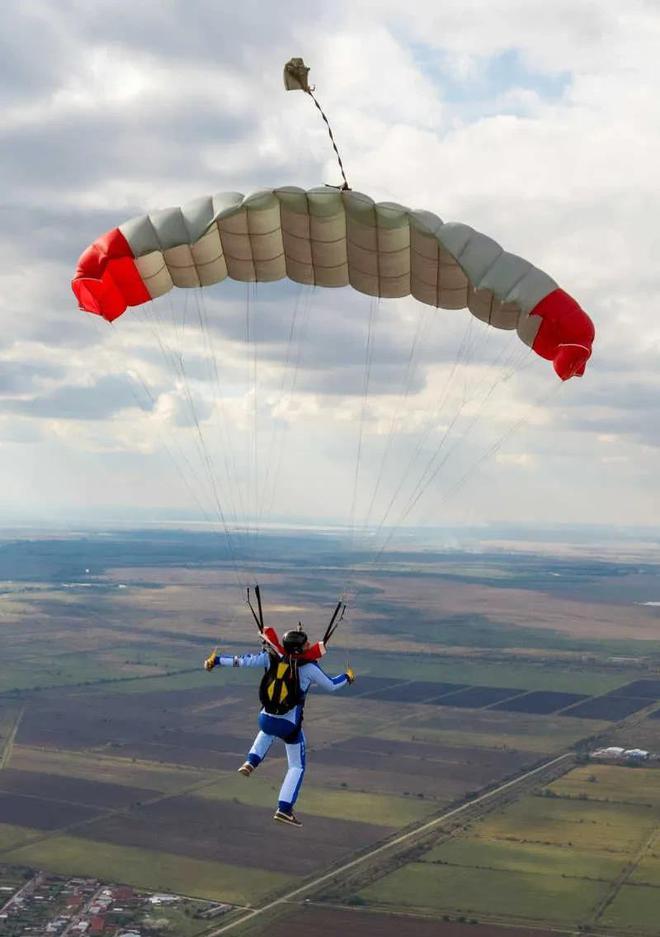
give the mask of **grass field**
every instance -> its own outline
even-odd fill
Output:
[[[447,681],[472,685],[515,687],[525,690],[552,690],[597,695],[618,687],[628,682],[628,675],[590,669],[572,669],[549,664],[529,664],[519,660],[514,663],[489,662],[467,657],[444,657],[438,654],[424,655],[413,654],[395,655],[372,652],[353,651],[350,662],[359,675],[354,690],[360,692],[360,676],[372,675],[407,680],[431,680],[435,682]],[[182,650],[166,663],[171,670],[200,667],[199,671],[165,676],[154,676],[145,681],[127,680],[115,684],[117,692],[128,693],[201,687],[209,685],[209,679],[215,679],[222,684],[229,679],[238,685],[254,684],[254,673],[233,673],[229,676],[210,677],[200,670],[205,648],[196,647]],[[223,644],[222,649],[229,654],[258,650],[258,645],[251,630],[246,635],[244,642]],[[324,668],[331,672],[341,672],[346,666],[346,654],[331,652],[324,662]],[[105,676],[126,677],[116,664],[116,669],[104,671]]]
[[[655,752],[660,751],[660,718],[646,718],[641,722],[637,722],[633,725],[618,727],[609,738],[610,744],[619,745],[626,748],[639,747]]]
[[[601,920],[606,927],[615,928],[618,935],[629,930],[634,933],[644,930],[650,935],[657,935],[659,930],[660,908],[660,888],[655,888],[632,885],[624,885],[620,890],[612,902],[606,909]]]
[[[0,694],[32,690],[42,692],[47,688],[73,686],[92,687],[97,684],[105,687],[110,684],[119,688],[145,682],[146,687],[150,687],[150,678],[167,679],[169,672],[196,667],[203,655],[197,648],[174,649],[158,644],[158,651],[154,653],[154,646],[145,644],[143,638],[134,645],[120,645],[113,641],[109,647],[103,645],[108,636],[100,633],[97,637],[98,646],[83,651],[74,645],[75,633],[62,635],[56,632],[49,640],[59,642],[53,647],[49,646],[48,667],[45,671],[40,642],[37,640],[23,649],[14,648],[0,669]]]
[[[660,855],[656,854],[646,854],[635,869],[630,878],[630,883],[650,885],[660,889]],[[660,892],[657,897],[660,901]]]
[[[596,666],[585,667],[574,664],[539,663],[533,664],[520,659],[509,662],[487,660],[466,656],[445,656],[436,653],[422,655],[413,653],[400,655],[372,652],[367,655],[358,651],[350,656],[358,673],[380,675],[412,680],[423,680],[444,681],[474,685],[500,686],[534,690],[550,690],[598,695],[621,686],[629,679],[628,675],[601,669]]]
[[[519,843],[466,837],[458,839],[451,839],[437,846],[423,856],[423,861],[468,867],[504,870],[525,873],[548,874],[568,877],[610,881],[619,874],[626,862],[626,855],[599,853],[539,844]]]
[[[306,782],[298,802],[301,813],[310,815],[357,821],[392,827],[400,827],[422,819],[438,807],[434,804],[408,798],[374,793],[364,793],[347,790],[333,790],[313,785]],[[257,777],[251,777],[248,784],[234,773],[223,775],[214,785],[201,789],[199,797],[221,800],[232,800],[243,805],[262,806],[271,802],[279,789],[279,783]]]
[[[87,779],[92,781],[101,780],[131,787],[140,787],[168,793],[177,793],[214,775],[197,770],[193,768],[162,766],[152,762],[140,762],[131,759],[92,753],[83,753],[41,749],[15,745],[10,767],[19,770],[39,772],[67,777]]]
[[[17,643],[12,647],[11,666],[0,670],[0,692],[116,680],[118,692],[135,692],[145,687],[164,689],[204,686],[204,673],[166,674],[171,671],[198,667],[206,649],[204,633],[211,631],[208,650],[215,639],[215,626],[209,629],[207,617],[217,597],[210,586],[199,592],[194,587],[194,571],[180,570],[184,582],[172,592],[172,587],[76,594],[46,585],[27,596],[11,596],[6,610],[17,623],[36,616],[35,637],[42,631],[57,635],[59,645],[52,651],[47,675],[40,670],[38,642]],[[358,622],[347,626],[346,637],[357,672],[419,680],[452,681],[466,684],[581,693],[592,695],[604,693],[625,683],[628,675],[574,663],[510,661],[474,659],[468,650],[463,657],[428,653],[430,642],[421,654],[411,645],[407,654],[392,654],[371,648],[369,628]],[[223,628],[224,648],[230,653],[252,649],[259,645],[248,619],[242,625]],[[398,632],[406,632],[406,624],[397,615],[389,626],[395,641]],[[552,634],[541,630],[537,632],[541,648],[552,648]],[[332,649],[327,665],[343,668],[346,660]],[[501,631],[505,624],[495,622],[488,625],[485,636]],[[529,646],[518,628],[512,628],[519,647]],[[190,621],[190,604],[198,609],[199,624]],[[86,637],[81,643],[78,622],[85,625]],[[455,641],[466,641],[465,631],[460,628]],[[169,607],[174,598],[181,609]],[[143,683],[138,677],[154,677]],[[369,650],[359,648],[365,640]]]
[[[650,806],[660,807],[660,771],[642,767],[634,769],[624,766],[591,763],[580,767],[550,785],[550,789],[560,797],[579,798],[597,801],[644,804]]]
[[[7,667],[0,668],[0,693],[22,690],[42,690],[46,686],[64,686],[117,678],[121,675],[119,671],[108,666],[104,663],[83,655],[64,655],[49,662],[48,674],[43,673],[43,662],[20,660],[12,664],[11,668]]]
[[[379,937],[559,937],[555,931],[481,924],[476,928],[472,923],[440,920],[436,914],[431,917],[399,913],[369,911],[365,914],[365,908],[335,908],[316,905],[310,903],[278,915],[277,919],[250,927],[249,934],[261,937],[335,937],[363,937],[370,934]]]
[[[606,893],[607,884],[549,874],[541,875],[479,868],[478,870],[418,863],[411,863],[359,892],[358,897],[379,906],[423,910],[434,912],[456,912],[472,916],[489,915],[505,916],[515,920],[541,920],[551,922],[564,923],[581,920]]]
[[[632,853],[644,840],[658,823],[657,811],[645,805],[610,804],[576,800],[568,800],[529,796],[521,799],[504,811],[489,815],[474,825],[480,837],[529,843],[539,843],[573,847],[583,850],[599,852]]]
[[[573,927],[591,923],[657,935],[660,903],[660,853],[657,848],[660,825],[660,773],[650,768],[633,769],[614,765],[589,765],[577,767],[548,786],[478,818],[410,862],[360,889],[352,899],[375,907],[468,916],[488,919]]]
[[[608,724],[585,720],[570,720],[552,716],[531,716],[520,713],[506,713],[494,710],[475,711],[463,710],[452,710],[446,707],[425,707],[408,726],[388,726],[385,730],[389,738],[413,739],[431,743],[442,743],[450,745],[479,745],[489,748],[505,748],[546,754],[561,751],[572,746],[577,740],[606,728]]]
[[[139,694],[149,692],[181,690],[207,688],[212,680],[216,680],[219,693],[223,684],[219,682],[218,678],[203,671],[201,665],[205,653],[197,651],[194,655],[182,656],[178,662],[177,669],[196,668],[189,672],[177,673],[161,676],[155,676],[148,679],[126,679],[112,685],[113,692],[124,694]],[[231,674],[232,682],[238,685],[252,685],[256,683],[254,673],[243,673],[236,671]],[[100,687],[104,692],[108,687]],[[213,648],[209,647],[207,653]],[[254,648],[248,646],[251,651]]]
[[[129,884],[150,890],[164,891],[244,905],[259,901],[272,892],[284,887],[289,880],[286,875],[190,858],[182,856],[68,836],[54,836],[36,844],[18,848],[6,854],[3,858],[8,863],[37,866],[55,873],[93,876],[102,880]]]
[[[41,835],[41,831],[11,824],[0,823],[0,851],[10,850],[23,843],[33,837]]]

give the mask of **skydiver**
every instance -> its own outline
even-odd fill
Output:
[[[305,737],[302,729],[303,713],[307,693],[313,684],[328,692],[334,692],[352,683],[356,676],[349,666],[345,672],[333,677],[328,676],[316,662],[298,661],[311,648],[305,631],[295,630],[284,633],[281,644],[285,655],[281,655],[269,644],[261,653],[232,656],[218,655],[217,648],[204,662],[204,667],[208,672],[216,666],[264,668],[265,672],[260,688],[261,710],[258,716],[259,731],[245,761],[237,770],[244,777],[249,777],[267,754],[277,737],[285,743],[288,766],[279,794],[278,805],[273,819],[300,828],[302,824],[292,811],[302,785],[305,769]]]

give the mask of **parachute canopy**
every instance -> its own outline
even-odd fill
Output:
[[[583,374],[595,335],[593,324],[585,312],[550,276],[465,224],[444,222],[435,214],[388,202],[377,203],[363,193],[326,187],[305,190],[295,187],[285,187],[244,196],[233,192],[199,198],[182,207],[161,210],[129,220],[100,237],[81,255],[72,286],[82,309],[113,321],[130,306],[140,305],[177,287],[209,286],[225,279],[266,282],[284,278],[321,287],[351,287],[362,293],[383,298],[412,297],[427,305],[453,310],[466,308],[476,317],[499,329],[516,330],[521,340],[553,365],[561,380]]]

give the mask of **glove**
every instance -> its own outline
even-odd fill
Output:
[[[206,660],[204,660],[203,666],[206,671],[211,671],[217,664],[217,656],[218,648],[216,647]]]
[[[347,679],[349,684],[353,684],[356,678],[356,674],[351,667],[348,667],[345,675]]]

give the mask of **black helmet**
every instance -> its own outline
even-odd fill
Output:
[[[293,655],[299,654],[303,651],[304,647],[308,640],[307,634],[301,630],[290,630],[283,635],[282,642],[283,647],[286,652]]]

